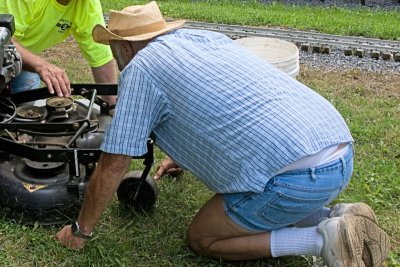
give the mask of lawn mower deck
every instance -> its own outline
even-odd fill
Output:
[[[98,95],[115,95],[117,91],[117,85],[105,84],[73,84],[73,97],[59,97],[49,94],[47,88],[42,88],[11,95],[0,94],[0,211],[7,218],[26,224],[58,224],[68,222],[76,218],[84,197],[86,187],[94,170],[101,153],[100,148],[104,133],[112,118],[109,114],[112,107],[102,100]],[[155,184],[148,175],[153,162],[153,140],[149,138],[148,143],[148,152],[137,159],[144,159],[145,171],[128,173],[117,192],[118,198],[122,204],[135,210],[147,210],[153,207],[157,197],[157,189]]]

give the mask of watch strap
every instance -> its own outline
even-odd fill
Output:
[[[72,234],[77,237],[83,238],[83,239],[87,240],[91,239],[93,234],[92,232],[88,235],[81,232],[79,224],[77,221],[74,221],[71,225]]]

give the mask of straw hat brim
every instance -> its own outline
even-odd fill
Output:
[[[167,26],[161,30],[133,36],[125,36],[123,37],[115,34],[110,31],[105,27],[99,24],[94,27],[92,33],[94,41],[104,44],[109,45],[109,40],[115,40],[138,41],[142,41],[151,39],[155,37],[182,27],[186,21],[184,20],[180,20],[176,21],[167,23]]]

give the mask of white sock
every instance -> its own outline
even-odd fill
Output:
[[[319,210],[315,212],[309,216],[298,222],[293,225],[296,227],[307,227],[316,226],[320,223],[322,219],[327,218],[330,212],[330,208],[329,208],[324,207]]]
[[[294,255],[308,255],[319,256],[322,248],[323,243],[323,239],[321,235],[317,232],[317,227],[297,228],[293,227],[290,227],[277,230],[271,232],[270,242],[271,256],[276,257]]]

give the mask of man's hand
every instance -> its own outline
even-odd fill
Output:
[[[71,95],[71,90],[69,78],[64,70],[46,61],[43,61],[42,66],[38,69],[38,73],[42,81],[46,83],[49,92],[52,94],[56,93],[58,97],[59,96],[63,96],[67,97]]]
[[[21,45],[13,36],[12,41],[22,58],[23,65],[23,69],[33,72],[38,74],[43,82],[45,82],[49,92],[52,94],[56,93],[58,96],[62,96],[66,97],[70,96],[71,92],[70,82],[65,71],[62,69],[48,62],[40,56],[34,54],[26,48]]]
[[[161,162],[161,163],[158,167],[154,176],[155,181],[156,180],[159,180],[162,176],[167,175],[175,176],[179,175],[183,173],[183,168],[182,168],[174,162],[171,158],[167,157]]]
[[[90,182],[86,190],[84,200],[78,217],[76,221],[80,224],[76,226],[82,234],[87,235],[93,231],[97,222],[108,205],[111,201],[129,167],[132,160],[131,156],[119,154],[113,154],[102,152],[97,165],[90,179]],[[62,244],[62,245],[71,249],[76,250],[83,248],[86,240],[80,237],[74,236],[70,224],[57,233],[56,237]]]
[[[74,250],[78,250],[84,248],[86,241],[85,239],[78,237],[74,236],[71,229],[71,225],[67,225],[61,230],[57,233],[56,238],[60,241],[62,245],[70,249]]]

